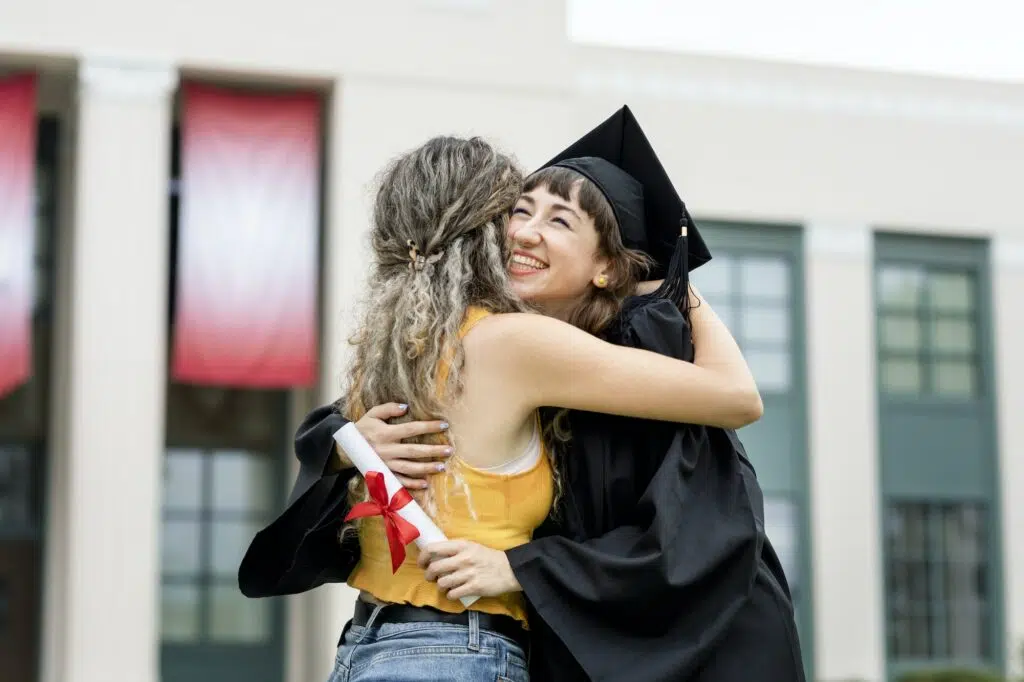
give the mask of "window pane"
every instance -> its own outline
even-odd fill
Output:
[[[786,344],[789,340],[789,318],[787,309],[764,305],[755,305],[744,307],[742,329],[744,341],[759,343],[764,342]]]
[[[33,523],[32,500],[31,452],[28,448],[13,446],[0,446],[0,528],[8,530],[23,530],[31,527]]]
[[[164,508],[170,510],[196,510],[200,508],[202,503],[202,455],[199,451],[179,450],[169,450],[166,455],[164,463]]]
[[[887,359],[882,362],[881,381],[883,389],[888,393],[915,394],[921,392],[922,380],[920,363],[916,360],[894,359]]]
[[[731,257],[716,255],[711,261],[692,274],[693,281],[702,294],[712,300],[729,296],[732,291],[733,275],[735,264]]]
[[[986,615],[984,607],[987,596],[984,592],[985,583],[977,578],[985,572],[983,526],[980,511],[976,506],[955,505],[947,508],[943,521],[944,542],[947,554],[944,575],[944,586],[949,606],[947,629],[948,638],[947,647],[950,656],[961,658],[984,658],[988,653],[984,623]]]
[[[761,299],[770,298],[778,300],[786,300],[789,296],[789,268],[787,262],[779,258],[750,257],[742,260],[740,266],[741,293],[745,297],[751,297]]]
[[[921,333],[921,326],[916,317],[911,316],[887,314],[882,316],[880,322],[880,334],[883,350],[896,350],[918,352],[922,347]]]
[[[786,392],[790,386],[790,358],[788,350],[760,350],[752,349],[745,352],[746,357],[760,390],[766,392]]]
[[[50,300],[51,293],[49,289],[50,275],[50,235],[52,215],[52,192],[54,176],[53,170],[48,166],[40,164],[36,166],[35,205],[35,215],[36,219],[34,261],[35,270],[34,277],[33,309],[37,310]],[[0,282],[4,278],[0,272]]]
[[[973,396],[976,391],[977,377],[974,365],[970,361],[950,360],[938,360],[933,367],[934,377],[935,393],[946,396]]]
[[[975,345],[974,327],[969,320],[959,319],[941,319],[933,321],[932,330],[932,344],[937,351],[968,354],[974,353]]]
[[[263,524],[257,521],[214,521],[211,525],[211,538],[210,571],[216,575],[227,576],[233,576],[237,574],[239,565],[246,549]]]
[[[801,585],[799,567],[799,531],[796,505],[789,500],[766,498],[764,502],[764,514],[765,532],[778,555],[795,601],[800,592]]]
[[[161,588],[161,636],[164,642],[181,642],[185,643],[198,641],[200,636],[199,590],[197,586],[191,585],[172,585],[164,584]]]
[[[165,520],[162,529],[162,553],[161,560],[162,570],[165,575],[194,575],[200,572],[200,520]]]
[[[929,655],[930,639],[929,613],[928,536],[928,515],[926,506],[915,504],[897,504],[891,506],[887,515],[886,531],[888,536],[887,577],[887,611],[891,636],[892,655],[896,658],[925,658]]]
[[[272,462],[269,456],[241,451],[218,451],[213,456],[213,508],[222,511],[248,511],[260,513],[269,513],[272,506]]]
[[[246,599],[235,585],[212,585],[210,589],[210,638],[219,641],[255,643],[269,641],[271,634],[271,610],[274,603],[268,600]]]
[[[921,305],[923,286],[923,274],[920,270],[908,267],[886,266],[880,269],[878,279],[878,291],[879,301],[882,307],[909,310],[917,309]]]
[[[892,655],[895,659],[968,660],[983,660],[991,656],[989,629],[989,597],[985,578],[988,570],[985,509],[974,503],[939,504],[899,503],[890,506],[887,528],[889,536],[887,563],[887,607]],[[900,579],[901,563],[911,567],[905,583]]]
[[[968,311],[972,309],[974,296],[972,277],[966,273],[932,273],[929,279],[929,291],[931,308],[942,311]]]

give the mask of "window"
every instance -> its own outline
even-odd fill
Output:
[[[694,282],[739,343],[762,391],[772,393],[786,393],[793,385],[792,302],[792,266],[787,256],[774,254],[749,254],[716,252],[713,261],[694,273]]]
[[[780,497],[767,497],[764,501],[765,532],[780,560],[795,604],[799,603],[802,589],[800,566],[800,533],[798,507],[793,501]]]
[[[765,404],[764,418],[740,430],[739,435],[756,469],[764,497],[765,530],[781,564],[792,593],[808,676],[813,679],[813,586],[808,512],[807,415],[805,382],[803,284],[803,234],[799,226],[776,224],[742,224],[700,219],[699,228],[714,258],[692,273],[692,281],[736,339],[754,375]]]
[[[35,497],[36,487],[33,474],[33,454],[27,446],[0,444],[0,535],[20,534],[32,531],[36,526],[38,516]]]
[[[988,243],[982,240],[879,233],[875,238],[879,416],[879,445],[883,514],[887,652],[893,677],[932,667],[952,667],[981,670],[999,666],[1005,650],[1002,607],[1001,550],[998,534],[997,457],[991,381],[984,380],[992,371]]]
[[[53,240],[54,227],[56,219],[55,210],[55,169],[52,165],[38,164],[36,168],[36,184],[35,207],[37,228],[35,233],[34,248],[34,302],[33,309],[37,311],[47,308],[52,300],[52,275],[54,267]]]
[[[979,393],[979,359],[977,333],[975,273],[963,268],[886,263],[879,268],[877,278],[878,295],[880,383],[884,393],[891,395],[969,398]]]
[[[985,660],[993,655],[989,614],[992,602],[987,583],[989,563],[987,506],[979,503],[946,503],[894,502],[889,504],[886,518],[888,643],[890,657],[897,660]]]
[[[170,449],[165,459],[162,549],[162,638],[167,643],[237,643],[256,644],[269,641],[273,635],[272,601],[245,599],[237,588],[237,572],[243,553],[257,531],[273,518],[275,497],[272,460],[266,454],[235,450]]]

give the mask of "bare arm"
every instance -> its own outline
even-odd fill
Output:
[[[716,372],[724,377],[728,377],[740,385],[746,385],[756,392],[756,384],[748,365],[737,343],[731,333],[697,289],[691,285],[689,292],[689,319],[692,331],[695,357],[694,364]]]
[[[698,358],[711,365],[693,364],[646,351],[616,346],[603,341],[565,323],[538,315],[513,314],[495,316],[484,321],[466,338],[467,362],[475,356],[477,364],[490,366],[509,389],[502,397],[526,412],[541,406],[554,406],[644,418],[738,428],[759,419],[763,410],[760,396],[741,356],[739,367],[729,359],[728,351]],[[702,343],[726,345],[722,333],[739,353],[727,331],[708,306],[702,322]]]

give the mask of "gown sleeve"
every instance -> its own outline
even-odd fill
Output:
[[[577,528],[563,529],[562,534],[538,538],[506,553],[532,609],[545,622],[538,632],[555,634],[592,680],[623,679],[623,661],[629,661],[629,679],[680,680],[697,670],[748,599],[757,573],[763,535],[759,530],[761,495],[736,434],[719,429],[633,419],[590,419],[572,420],[573,446],[564,465],[570,472],[568,486],[575,498],[566,505],[575,512]],[[623,326],[620,342],[688,360],[692,358],[688,323],[669,301],[654,301],[632,309]]]
[[[328,466],[335,449],[334,433],[348,422],[331,405],[314,409],[298,428],[295,438],[295,452],[300,465],[298,475],[284,510],[274,521],[257,533],[243,557],[238,574],[239,587],[244,595],[252,598],[294,594],[307,591],[326,583],[345,581],[360,557],[358,538],[353,534],[341,541],[341,531],[348,508],[347,494],[349,481],[358,473],[354,467],[335,471]]]

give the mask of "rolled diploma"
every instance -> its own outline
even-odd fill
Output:
[[[402,485],[351,421],[333,434],[335,440],[364,477],[368,471],[378,471],[384,476],[389,501]],[[414,542],[421,551],[430,544],[444,541],[448,539],[416,501],[412,500],[397,512],[401,516],[419,531],[419,535]],[[477,601],[479,597],[467,596],[459,599],[467,608]]]

